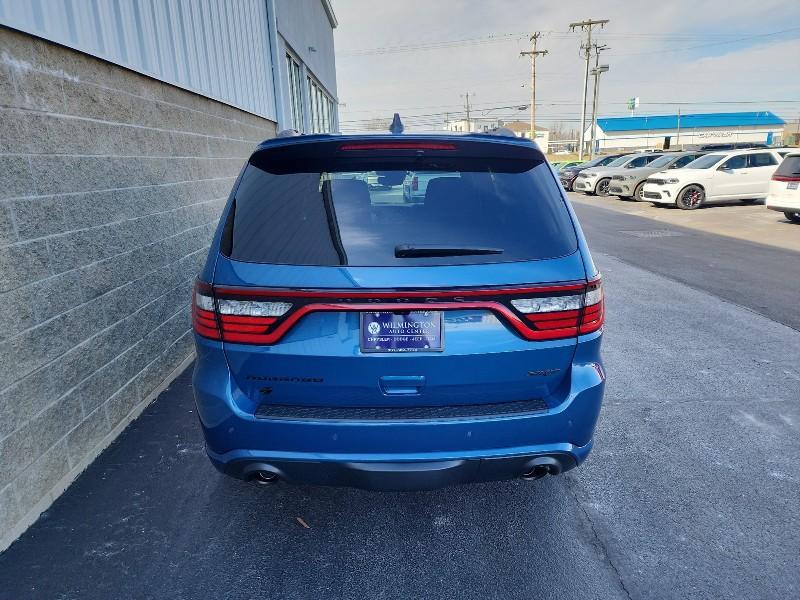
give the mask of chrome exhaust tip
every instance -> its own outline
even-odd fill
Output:
[[[262,470],[254,472],[250,478],[250,481],[255,483],[259,485],[270,485],[278,482],[279,478],[278,474],[273,472]]]

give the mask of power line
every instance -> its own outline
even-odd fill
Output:
[[[679,48],[671,48],[655,51],[616,54],[615,56],[636,56],[658,54],[662,54],[666,52],[679,52],[701,48],[736,43],[764,37],[769,37],[786,33],[800,30],[800,26],[769,33],[751,35],[731,40],[722,41],[683,47]]]
[[[459,38],[447,40],[436,40],[424,42],[365,48],[359,48],[338,52],[337,57],[352,57],[444,49],[462,45],[479,45],[505,43],[524,40],[528,35],[523,32],[512,32],[465,38]],[[711,37],[723,38],[728,37],[736,38],[697,46],[713,45],[738,42],[756,38],[776,35],[793,31],[800,28],[791,28],[782,31],[750,34],[742,37],[741,32],[733,33],[714,32],[678,33],[650,32],[613,32],[604,34],[604,38],[615,39],[629,39],[633,38],[672,41],[705,40]],[[574,39],[574,32],[549,30],[540,33],[549,39]]]

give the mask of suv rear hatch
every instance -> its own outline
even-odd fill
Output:
[[[212,285],[200,284],[196,292],[195,326],[221,338],[230,369],[248,410],[261,404],[340,407],[454,406],[538,400],[552,406],[563,397],[579,332],[595,331],[603,321],[600,282],[587,282],[574,226],[556,182],[538,149],[526,143],[488,139],[404,138],[364,138],[293,140],[263,147],[252,156],[237,189],[227,217]],[[402,187],[410,172],[442,173],[428,182],[425,197],[419,204],[404,203]],[[380,185],[369,188],[366,177],[376,171]]]

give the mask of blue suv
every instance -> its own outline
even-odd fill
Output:
[[[535,479],[571,469],[588,457],[601,404],[605,377],[600,354],[604,307],[601,281],[575,216],[551,167],[535,144],[499,130],[493,134],[294,135],[268,140],[257,147],[237,179],[193,293],[193,317],[197,354],[193,385],[210,461],[224,474],[261,483],[278,481],[400,490],[433,488],[459,483],[517,478]],[[403,200],[403,183],[421,171],[428,177],[424,198],[411,204]]]

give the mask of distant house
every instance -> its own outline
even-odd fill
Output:
[[[747,112],[659,115],[606,118],[597,118],[596,151],[632,148],[674,148],[716,143],[755,142],[771,145],[781,145],[785,121],[770,111]],[[591,138],[591,125],[586,131],[586,140]]]
[[[530,138],[530,123],[525,121],[503,121],[501,126],[511,130],[519,137]],[[536,134],[535,140],[541,149],[546,152],[549,144],[549,130],[538,126],[534,129]]]
[[[500,127],[504,127],[511,130],[519,137],[530,138],[530,124],[526,121],[509,121],[497,118],[475,117],[468,121],[465,119],[447,120],[445,124],[445,129],[449,131],[460,132],[483,132]],[[549,141],[549,130],[540,127],[536,127],[536,141],[542,150],[546,152]]]

